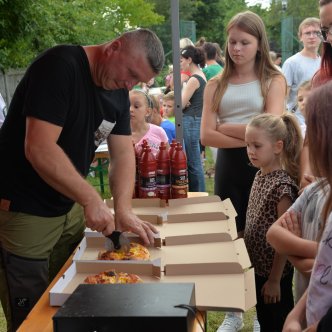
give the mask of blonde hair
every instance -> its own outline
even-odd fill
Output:
[[[301,129],[295,116],[288,112],[285,112],[282,116],[278,116],[267,113],[261,114],[256,116],[249,122],[248,127],[263,129],[272,142],[283,141],[283,147],[280,159],[282,168],[298,183],[300,179],[299,172],[300,156],[303,143]]]
[[[180,49],[182,49],[186,47],[187,46],[194,46],[194,43],[188,38],[183,38],[181,39],[180,40]]]
[[[309,81],[305,81],[299,85],[298,90],[298,91],[301,90],[310,91],[312,88],[312,82],[308,80]]]
[[[174,91],[171,91],[169,92],[165,95],[163,97],[163,101],[167,101],[170,100],[174,101]]]
[[[309,26],[318,25],[319,28],[320,26],[320,19],[319,19],[315,17],[311,17],[304,19],[300,24],[298,30],[298,37],[300,38],[302,35],[302,30],[307,27]]]
[[[271,59],[269,52],[269,46],[266,32],[264,24],[261,18],[256,14],[250,11],[245,11],[234,16],[227,25],[227,33],[228,35],[231,28],[235,27],[255,37],[258,42],[258,50],[256,55],[255,68],[256,73],[261,84],[261,90],[264,102],[264,110],[269,86],[272,78],[276,76],[283,77],[279,70],[275,66]],[[214,112],[218,112],[220,102],[227,88],[228,82],[234,72],[235,66],[229,54],[228,47],[228,36],[225,48],[225,66],[222,75],[218,75],[210,81],[217,81],[217,86],[213,98],[212,105],[212,109]],[[286,83],[285,88],[286,90]]]

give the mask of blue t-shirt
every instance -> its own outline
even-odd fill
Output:
[[[175,128],[175,124],[168,120],[163,120],[160,125],[165,131],[167,135],[169,144],[173,141],[171,140],[176,138]]]

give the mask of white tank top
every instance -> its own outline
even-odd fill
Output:
[[[226,91],[221,100],[218,115],[218,120],[222,123],[229,123],[246,124],[255,116],[263,112],[263,97],[261,91],[260,81],[256,80],[251,82],[242,84],[228,84]]]

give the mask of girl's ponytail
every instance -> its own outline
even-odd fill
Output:
[[[284,145],[281,162],[283,167],[289,174],[293,178],[294,178],[298,184],[300,180],[300,156],[303,144],[303,140],[300,127],[297,120],[295,116],[290,113],[285,112],[281,117],[286,127],[286,131],[284,139]]]

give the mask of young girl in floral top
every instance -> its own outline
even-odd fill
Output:
[[[259,169],[254,180],[249,199],[244,238],[252,264],[255,270],[256,293],[257,299],[256,311],[261,328],[261,332],[281,332],[284,321],[294,305],[292,289],[293,269],[292,265],[287,262],[287,257],[277,254],[266,240],[266,234],[270,226],[290,207],[297,197],[298,187],[298,176],[299,158],[302,145],[301,130],[294,115],[288,114],[277,116],[265,113],[254,117],[249,123],[246,129],[245,138],[248,156],[252,164]]]

